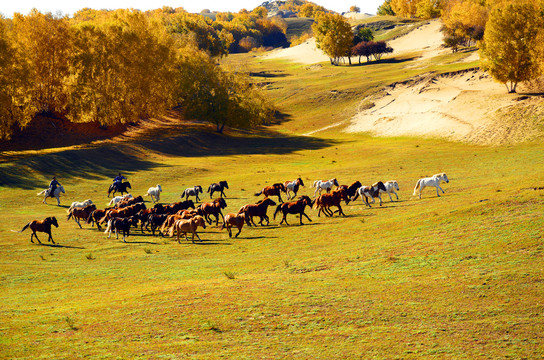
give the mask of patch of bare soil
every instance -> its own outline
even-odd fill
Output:
[[[416,77],[407,82],[392,84],[373,96],[363,100],[360,112],[353,118],[350,125],[346,128],[346,132],[368,132],[377,136],[407,136],[442,137],[451,140],[490,145],[522,142],[542,135],[542,121],[544,98],[539,95],[528,95],[508,94],[502,84],[497,83],[488,75],[477,69],[440,75],[430,74]]]

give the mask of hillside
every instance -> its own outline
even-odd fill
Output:
[[[74,128],[48,117],[35,120],[57,133],[20,133],[16,148],[0,152],[0,359],[268,359],[272,360],[391,359],[537,359],[542,357],[544,276],[543,264],[544,147],[542,133],[531,131],[544,127],[540,92],[522,87],[523,94],[511,95],[478,70],[473,48],[454,54],[432,46],[407,44],[403,52],[400,37],[396,54],[381,61],[351,66],[331,66],[327,61],[307,64],[284,57],[268,58],[259,53],[231,55],[221,60],[232,69],[250,73],[253,81],[263,87],[277,110],[272,124],[249,130],[227,128],[221,135],[211,123],[184,118],[175,109],[162,118],[142,120],[120,129]],[[329,209],[343,211],[327,216],[314,205],[304,207],[305,216],[288,213],[284,223],[280,203],[287,200],[285,193],[269,197],[276,203],[267,210],[269,225],[244,226],[238,237],[230,237],[219,219],[196,229],[200,242],[150,231],[140,222],[127,236],[105,233],[106,218],[100,231],[83,216],[79,225],[67,213],[72,202],[90,199],[100,211],[106,209],[111,199],[106,192],[119,171],[129,179],[132,196],[142,195],[146,208],[159,212],[181,199],[182,192],[199,184],[204,190],[194,207],[209,208],[214,197],[205,191],[210,184],[226,181],[223,216],[264,199],[261,190],[268,185],[301,179],[298,195],[316,198],[314,181],[336,179],[340,185],[369,186],[394,179],[398,185],[397,195],[382,194],[367,203],[360,197],[339,201]],[[39,231],[40,245],[24,225],[53,216],[59,224],[52,227],[53,244]],[[38,195],[55,175],[65,189],[59,202]],[[421,199],[414,191],[420,179],[446,172],[448,181],[423,189]],[[161,186],[159,206],[147,196],[148,188]],[[163,214],[135,214],[139,221],[159,221]],[[433,28],[432,24],[421,24],[412,37]]]

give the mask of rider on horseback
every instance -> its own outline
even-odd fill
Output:
[[[124,180],[128,179],[125,177],[119,172],[118,176],[113,179],[113,184],[115,188],[115,189],[120,190],[120,186],[123,180]]]
[[[54,194],[57,187],[60,186],[60,183],[57,181],[55,176],[53,176],[52,180],[49,185],[48,191],[48,195],[46,196],[54,197]]]

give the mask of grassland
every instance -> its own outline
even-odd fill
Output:
[[[540,141],[499,147],[447,142],[439,139],[399,138],[375,138],[362,134],[342,134],[340,125],[354,113],[361,98],[384,84],[404,80],[423,71],[450,71],[473,65],[446,60],[423,69],[402,67],[404,58],[363,67],[311,67],[253,59],[246,55],[229,59],[243,62],[256,74],[255,81],[266,82],[271,97],[275,99],[281,119],[266,130],[253,132],[230,131],[219,136],[204,124],[150,126],[133,135],[76,147],[2,154],[0,198],[0,358],[143,358],[245,359],[540,358],[543,353],[543,221],[544,177],[543,147]],[[64,217],[70,201],[90,198],[102,208],[107,203],[106,188],[119,169],[127,174],[137,195],[158,183],[163,187],[162,202],[174,202],[185,187],[227,179],[228,212],[257,199],[253,194],[267,184],[302,177],[306,185],[301,192],[310,195],[313,180],[337,177],[344,185],[360,179],[364,184],[395,178],[400,183],[400,201],[368,208],[358,201],[343,207],[348,217],[317,218],[315,210],[307,211],[313,221],[300,227],[294,217],[289,218],[291,226],[278,226],[277,218],[269,227],[245,228],[236,240],[212,226],[202,232],[203,243],[193,244],[133,233],[126,244],[84,225],[82,230]],[[14,233],[30,220],[52,215],[61,221],[53,235],[59,246],[29,244],[30,233]],[[451,181],[443,186],[447,193],[439,198],[428,188],[420,201],[411,195],[416,179],[445,170]],[[67,191],[62,207],[42,204],[36,194],[55,173]],[[301,134],[337,123],[341,124],[310,137]]]

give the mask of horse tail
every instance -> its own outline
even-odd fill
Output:
[[[314,181],[312,187],[315,188],[316,187],[319,180],[315,180],[317,181]]]
[[[72,216],[73,215],[71,211],[68,212],[67,220],[71,220],[70,219]]]
[[[281,209],[282,204],[278,205],[274,213],[274,221],[276,218],[277,213],[279,213]]]
[[[30,222],[28,223],[23,227],[21,231],[18,232],[23,232],[25,230],[30,226]]]
[[[168,232],[168,235],[171,237],[173,237],[174,233],[176,229],[176,222],[174,222],[174,223],[170,228]]]
[[[181,197],[179,198],[183,199],[185,197],[186,193],[186,191],[184,191],[181,195]]]
[[[421,185],[421,179],[419,179],[414,189],[413,195],[415,195],[413,196],[417,195],[417,189],[418,191]]]
[[[91,211],[91,212],[87,218],[86,221],[87,224],[91,224],[93,220],[93,217],[92,216],[94,211]]]
[[[212,186],[213,185],[210,185],[207,190],[207,193],[210,193]]]
[[[260,191],[254,194],[256,196],[258,196],[262,194],[263,190]]]

